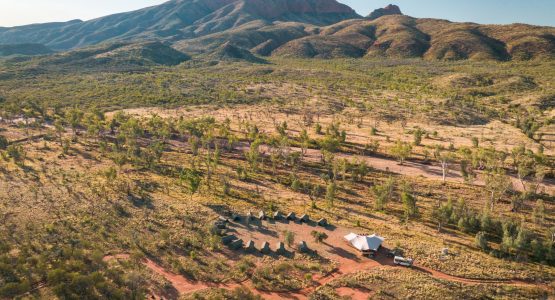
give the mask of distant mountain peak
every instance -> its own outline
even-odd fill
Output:
[[[276,22],[296,22],[319,26],[323,26],[346,20],[360,17],[353,9],[334,0],[172,0],[159,5],[145,8],[130,12],[107,16],[83,22],[77,21],[58,23],[37,24],[8,28],[0,28],[0,44],[41,43],[55,50],[67,50],[116,41],[156,40],[171,41],[182,40],[217,33],[236,28],[248,23],[255,24],[262,24]]]
[[[398,5],[389,4],[388,6],[374,10],[367,18],[372,20],[388,15],[403,15]]]
[[[335,0],[240,0],[250,12],[254,12],[258,15],[270,19],[276,18],[282,15],[291,14],[341,14],[354,15],[355,11],[348,6],[340,3]]]

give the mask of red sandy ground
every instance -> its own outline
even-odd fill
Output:
[[[382,248],[378,256],[372,259],[360,256],[356,250],[348,245],[342,237],[351,232],[348,228],[339,227],[331,229],[326,229],[296,222],[274,221],[265,221],[261,222],[256,220],[249,225],[242,223],[233,223],[229,225],[231,233],[244,240],[245,244],[249,240],[254,240],[258,249],[264,241],[268,241],[272,249],[275,249],[277,243],[282,240],[282,231],[287,230],[295,233],[296,244],[301,241],[306,241],[311,249],[317,251],[319,255],[336,262],[338,266],[334,273],[324,277],[315,275],[313,286],[302,290],[283,293],[266,292],[256,290],[250,282],[227,284],[218,284],[192,281],[180,275],[173,274],[149,259],[144,260],[144,264],[154,272],[162,276],[170,282],[180,294],[188,294],[208,288],[218,288],[233,289],[237,287],[244,286],[266,299],[307,299],[309,294],[317,287],[324,285],[337,278],[355,272],[369,270],[376,267],[385,265],[391,267],[396,267],[391,259],[386,256],[387,250]],[[426,273],[435,278],[467,284],[501,284],[519,286],[542,286],[521,281],[507,280],[483,280],[462,278],[453,276],[421,266],[415,265],[413,269]],[[350,296],[355,300],[368,298],[371,292],[362,289],[340,288],[336,291],[343,296]],[[323,244],[315,244],[310,234],[314,230],[327,232],[329,237]],[[104,257],[105,261],[116,259],[129,259],[128,253]],[[292,249],[287,248],[291,255],[295,255]]]
[[[365,156],[340,153],[336,153],[336,158],[356,159],[364,161],[371,167],[377,170],[386,171],[401,175],[415,177],[419,176],[429,179],[440,181],[442,180],[442,167],[436,164],[424,164],[416,162],[407,161],[401,166],[397,161],[390,159],[371,156]],[[459,170],[460,166],[456,164],[450,164],[446,179],[447,182],[460,183],[464,183],[464,179]],[[308,149],[305,155],[304,159],[308,161],[319,162],[321,158],[321,151],[314,149]],[[540,186],[546,193],[551,194],[555,193],[555,182],[546,178]],[[514,189],[518,191],[525,191],[522,184],[516,177],[511,176]],[[472,181],[474,185],[484,186],[486,182],[482,179],[478,170],[478,179]],[[301,152],[300,148],[291,147],[291,150]],[[262,151],[267,150],[266,147],[261,147]],[[241,150],[248,150],[246,147]]]
[[[361,289],[357,289],[346,287],[343,287],[336,289],[336,292],[339,296],[344,297],[348,297],[353,300],[367,300],[372,294],[372,292],[368,290]]]

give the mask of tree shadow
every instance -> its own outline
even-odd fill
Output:
[[[330,253],[349,260],[359,263],[361,262],[360,256],[357,255],[349,251],[339,247],[334,246],[324,242],[323,244],[324,244],[330,248],[331,249],[327,251]]]
[[[153,204],[152,198],[148,195],[137,196],[133,194],[129,194],[127,198],[134,206],[139,208],[144,207],[148,208],[148,209],[152,210],[155,208]]]

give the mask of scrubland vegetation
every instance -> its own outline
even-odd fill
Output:
[[[462,278],[531,281],[539,286],[499,286],[494,281],[472,286],[435,278],[417,270],[400,270],[385,266],[345,276],[313,290],[311,299],[336,299],[338,287],[363,288],[379,298],[395,297],[502,298],[543,298],[552,292],[555,275],[554,166],[553,63],[433,62],[418,60],[310,60],[271,59],[269,64],[221,63],[193,60],[171,68],[156,67],[131,72],[72,70],[45,72],[30,62],[3,64],[0,68],[0,154],[0,297],[83,299],[88,298],[141,298],[149,294],[177,299],[179,292],[161,276],[154,274],[142,263],[146,257],[170,271],[194,281],[235,284],[249,281],[258,290],[273,292],[297,291],[312,286],[307,274],[328,274],[335,262],[298,255],[293,258],[259,258],[230,252],[211,228],[211,220],[228,211],[293,211],[327,218],[335,225],[384,234],[388,248],[399,248],[423,266]],[[253,299],[259,296],[247,288],[215,289],[182,297],[194,299]],[[106,255],[129,254],[130,260],[106,260]],[[317,231],[310,243],[327,242]],[[283,234],[285,243],[295,241],[294,234]]]

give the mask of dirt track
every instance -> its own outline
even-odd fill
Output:
[[[325,276],[314,276],[312,286],[301,290],[284,293],[263,292],[255,289],[251,282],[247,281],[242,283],[220,284],[192,281],[180,275],[175,274],[165,269],[150,259],[145,259],[144,263],[149,269],[168,280],[180,294],[187,294],[209,288],[219,288],[232,289],[243,286],[267,299],[306,299],[317,288],[345,275],[362,271],[367,271],[377,267],[386,266],[392,268],[401,268],[393,264],[393,259],[386,256],[387,251],[384,247],[378,255],[372,259],[362,257],[343,240],[343,236],[352,231],[347,228],[338,227],[326,231],[329,237],[326,242],[321,244],[309,243],[309,247],[320,255],[338,263],[337,267],[332,273]],[[309,225],[286,221],[274,222],[265,221],[248,225],[237,223],[230,224],[230,231],[238,237],[244,240],[253,240],[256,246],[267,240],[273,248],[280,239],[278,234],[284,230],[295,232],[297,241],[311,241],[309,237],[312,230]],[[474,279],[452,276],[417,264],[412,269],[427,274],[433,278],[471,285],[482,284],[492,284],[536,287],[548,290],[548,286],[541,284],[516,280],[488,279]],[[349,295],[354,299],[366,299],[371,291],[344,288],[337,290],[339,294]],[[112,256],[106,256],[103,260],[108,261],[114,259],[129,259],[129,254],[119,254]]]
[[[392,159],[384,158],[373,156],[365,156],[341,153],[337,153],[336,158],[357,159],[366,162],[369,166],[377,170],[389,172],[405,176],[416,177],[420,176],[431,180],[442,181],[442,169],[439,165],[433,164],[424,164],[416,162],[408,161],[401,165],[396,161]],[[459,171],[457,171],[458,165],[453,163],[450,167],[446,177],[446,182],[457,183],[464,183],[464,179]],[[321,151],[314,149],[308,149],[303,159],[313,162],[319,162],[321,158]],[[547,194],[555,194],[555,183],[546,179],[540,186]],[[513,184],[513,188],[518,191],[524,191],[522,184],[514,175],[511,179]],[[480,186],[485,186],[484,181],[478,177],[472,184]],[[248,146],[241,146],[237,148],[241,151],[248,151]],[[291,147],[290,150],[301,152],[300,148]],[[266,147],[261,147],[262,152],[270,150]]]
[[[366,271],[381,265],[370,260],[366,263],[355,265],[342,265],[333,273],[325,277],[315,279],[313,287],[306,288],[302,290],[285,293],[269,292],[260,291],[255,289],[250,282],[227,284],[218,284],[192,281],[180,275],[175,274],[168,271],[156,263],[149,259],[145,259],[144,265],[157,274],[169,281],[180,294],[188,294],[210,288],[216,288],[233,289],[239,287],[246,287],[255,293],[266,299],[308,299],[309,294],[317,288],[348,274],[360,271]],[[437,279],[473,285],[480,284],[497,284],[502,285],[538,287],[544,289],[549,289],[544,285],[515,280],[497,280],[469,279],[453,276],[426,268],[419,266],[415,266],[414,269],[424,272]],[[347,288],[341,288],[337,291],[343,295],[349,295],[353,300],[366,299],[372,291],[355,290]],[[106,256],[103,260],[108,261],[114,259],[129,259],[129,254],[119,254],[112,256]]]

